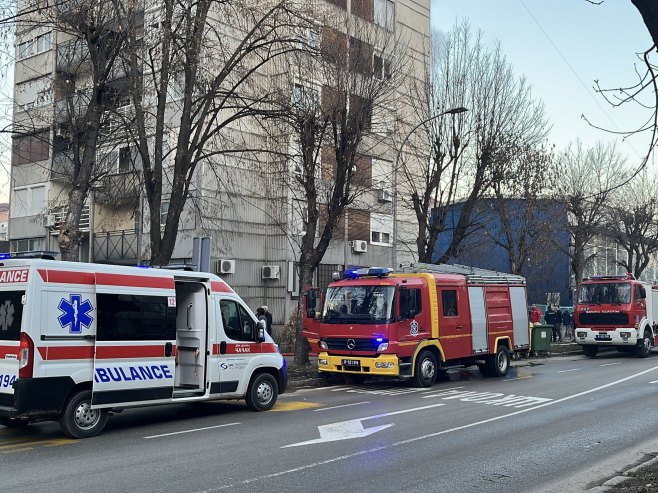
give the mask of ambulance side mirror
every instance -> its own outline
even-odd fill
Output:
[[[265,342],[266,322],[265,320],[259,320],[257,323],[256,329],[257,333],[257,342]]]

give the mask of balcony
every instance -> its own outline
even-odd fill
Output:
[[[91,97],[91,91],[80,91],[55,100],[55,121],[58,123],[72,124],[80,121],[85,116]]]
[[[73,175],[73,156],[72,151],[61,151],[59,152],[54,152],[52,162],[50,174],[50,180],[55,181],[59,181],[70,182]]]
[[[65,218],[68,211],[68,207],[54,207],[47,212],[44,216],[44,226],[45,226],[51,229],[51,234],[55,235],[59,234],[59,229]],[[90,208],[88,204],[85,204],[82,208],[79,226],[79,230],[82,232],[88,232],[90,225]]]
[[[59,72],[70,72],[79,75],[83,72],[91,69],[89,54],[86,44],[81,40],[74,39],[57,45],[57,51],[56,70]]]
[[[99,262],[116,262],[127,261],[136,262],[138,251],[138,237],[137,230],[130,230],[110,231],[102,233],[95,233],[93,251],[94,261]]]
[[[135,171],[130,171],[109,175],[103,178],[97,187],[94,192],[94,199],[96,203],[115,207],[121,205],[137,205],[141,188],[140,184],[139,173]]]

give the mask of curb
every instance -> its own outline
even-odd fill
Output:
[[[642,469],[648,467],[658,464],[658,457],[654,457],[644,462],[631,468],[619,475],[605,481],[602,485],[586,490],[591,493],[602,493],[610,491],[616,486],[623,483],[629,479],[629,475]]]

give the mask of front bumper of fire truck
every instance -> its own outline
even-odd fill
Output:
[[[398,376],[400,372],[399,360],[397,356],[388,354],[381,354],[374,357],[334,355],[330,355],[326,352],[322,352],[318,354],[318,371],[322,372],[387,376]]]
[[[575,342],[580,345],[598,345],[621,346],[633,346],[637,344],[638,338],[637,330],[633,327],[619,328],[584,328],[580,327],[575,330]]]

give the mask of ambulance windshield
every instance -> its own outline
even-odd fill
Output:
[[[22,323],[23,305],[23,301],[24,291],[0,291],[0,340],[13,341],[19,341]]]
[[[613,282],[609,283],[602,283],[582,284],[579,291],[578,300],[578,304],[628,304],[631,300],[631,287],[630,283]]]
[[[393,299],[395,290],[393,286],[341,286],[328,288],[323,315],[323,321],[334,323],[385,323],[392,320]]]

